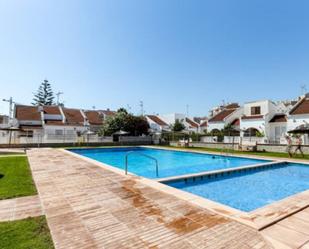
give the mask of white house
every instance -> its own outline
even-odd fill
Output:
[[[243,111],[243,108],[241,107],[236,103],[232,103],[227,105],[218,113],[208,120],[208,128],[207,130],[212,133],[215,133],[221,130],[227,125],[231,124],[238,127],[239,123],[239,120],[242,115]]]
[[[35,143],[50,142],[50,143],[57,142],[71,142],[82,141],[84,135],[91,131],[92,132],[96,133],[103,123],[103,118],[113,114],[114,112],[108,110],[106,111],[98,111],[94,110],[90,111],[85,111],[78,109],[69,108],[58,106],[37,106],[15,105],[14,112],[14,119],[17,121],[18,131],[14,132],[13,137],[16,141],[12,142],[19,143],[28,143],[30,140]]]
[[[288,131],[293,130],[298,127],[304,125],[308,125],[309,123],[309,94],[305,94],[307,95],[302,96],[299,100],[290,111],[289,114],[287,122],[287,129]],[[308,138],[308,136],[304,136],[306,145],[307,144],[309,143]]]
[[[268,143],[274,143],[278,144],[281,143],[285,143],[285,135],[287,131],[287,122],[288,118],[286,114],[275,114],[271,119],[269,122],[269,126]]]
[[[196,133],[200,132],[199,125],[199,124],[191,119],[186,117],[183,121],[183,123],[185,127],[186,130],[190,132],[196,132]]]
[[[249,136],[250,140],[256,138],[255,140],[260,143],[268,142],[269,143],[279,143],[284,136],[286,132],[287,120],[286,113],[289,109],[288,105],[279,104],[279,105],[269,100],[263,100],[250,102],[244,104],[244,112],[241,118],[240,124],[241,136],[245,138]]]
[[[185,114],[175,113],[171,113],[173,114],[164,114],[159,116],[159,118],[165,122],[170,127],[174,125],[176,121],[177,120],[182,123],[185,127],[185,131],[190,132],[198,132],[200,131],[199,126],[199,124],[192,119],[188,117],[187,118]]]
[[[146,119],[150,127],[151,131],[155,132],[170,131],[170,126],[159,117],[156,115],[146,115]]]

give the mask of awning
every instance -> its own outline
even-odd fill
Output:
[[[288,133],[295,134],[309,134],[309,124],[304,124],[302,125],[301,125],[297,127],[293,130],[288,131]]]

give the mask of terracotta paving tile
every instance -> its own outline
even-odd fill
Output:
[[[39,197],[37,195],[35,196],[21,197],[13,199],[1,200],[0,203],[0,222],[3,221],[7,221],[23,219],[30,217],[34,217],[39,216],[43,214]]]
[[[214,248],[271,248],[270,244],[255,230],[242,224],[213,213],[207,210],[191,204],[174,196],[158,190],[146,184],[139,177],[121,175],[90,162],[68,154],[60,150],[44,148],[45,149],[33,149],[27,152],[34,179],[39,192],[42,204],[52,236],[56,248],[106,248],[110,249],[129,248]]]
[[[262,231],[262,234],[266,236],[276,240],[292,248],[298,248],[300,247],[309,240],[309,235],[307,235],[281,225],[278,223]]]

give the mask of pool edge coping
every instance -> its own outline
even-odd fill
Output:
[[[245,212],[228,206],[197,195],[180,190],[169,186],[155,180],[136,175],[128,172],[127,176],[132,177],[136,180],[148,186],[169,194],[193,204],[206,209],[215,213],[239,222],[257,230],[261,230],[276,223],[281,220],[300,211],[309,206],[309,190],[304,191],[280,200],[250,212]],[[68,154],[94,164],[100,167],[121,175],[125,175],[125,171],[115,167],[78,154],[63,148],[58,149]],[[285,215],[280,215],[273,218],[267,218],[272,214],[282,211]],[[281,205],[286,202],[294,204],[290,207],[287,205]],[[151,146],[133,146],[136,147],[156,148]],[[213,154],[211,153],[197,152],[203,154]],[[172,148],[172,150],[180,151],[179,150]],[[255,221],[259,218],[259,222]],[[294,209],[289,211],[290,208]],[[189,149],[188,152],[192,152]],[[260,158],[256,157],[254,158],[258,159]]]

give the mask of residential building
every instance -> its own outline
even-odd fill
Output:
[[[302,96],[299,100],[290,111],[288,116],[287,125],[287,129],[288,131],[293,130],[298,127],[301,126],[305,126],[309,125],[309,94],[305,94],[307,95]],[[308,138],[308,136],[304,136],[305,142],[307,144],[309,143]]]
[[[243,113],[243,108],[238,105],[240,104],[236,103],[232,103],[227,105],[219,112],[211,118],[208,121],[208,129],[206,129],[210,132],[215,133],[221,130],[226,126],[232,124],[236,128],[240,127],[239,126],[239,120]]]
[[[146,115],[146,119],[149,125],[151,131],[154,132],[158,132],[169,131],[171,130],[169,125],[159,117],[156,115]]]
[[[190,132],[194,132],[198,133],[199,131],[199,124],[191,119],[187,117],[183,120],[183,123],[185,127],[186,130]]]
[[[97,133],[99,131],[103,124],[104,118],[104,114],[102,112],[94,110],[87,110],[89,111],[84,111],[85,117],[86,115],[86,120],[89,126],[91,132]]]
[[[97,133],[100,127],[102,126],[104,118],[114,114],[115,113],[109,110],[105,111],[99,110],[85,111],[78,109],[69,108],[58,106],[37,106],[15,105],[14,114],[14,120],[16,120],[19,130],[13,134],[17,138],[19,143],[27,142],[30,138],[35,142],[69,142],[77,141],[78,138],[90,132]]]
[[[208,122],[209,121],[206,120],[202,121],[199,125],[199,132],[201,133],[205,133],[207,131],[208,127]]]

